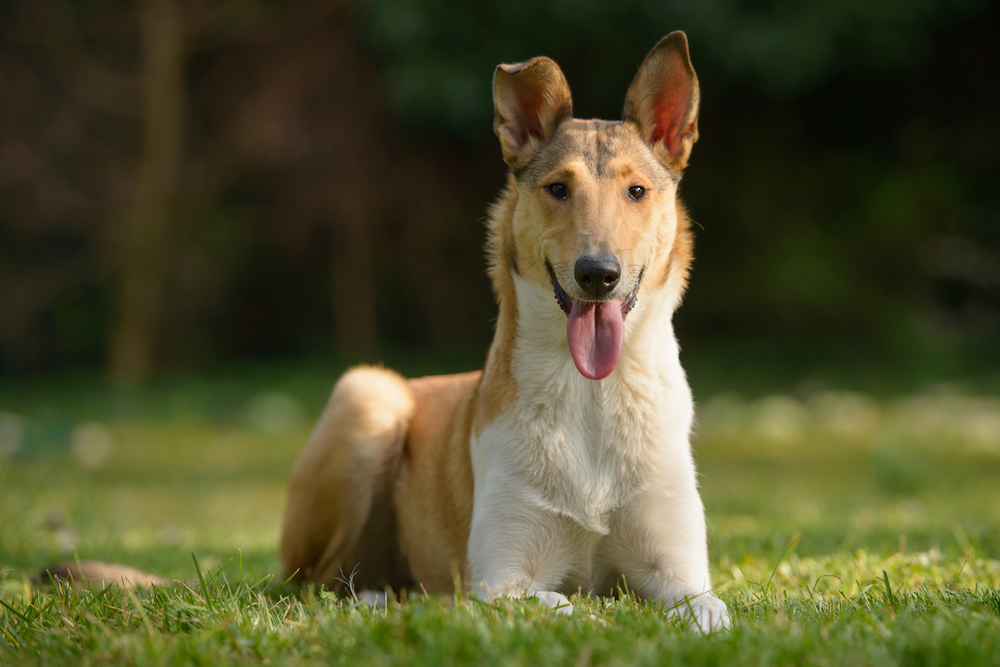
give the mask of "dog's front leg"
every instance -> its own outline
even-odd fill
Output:
[[[679,616],[701,631],[705,633],[728,628],[730,621],[726,605],[711,593],[708,564],[704,510],[693,481],[662,489],[645,491],[618,511],[613,519],[609,536],[602,544],[599,557],[613,571],[623,575],[628,588],[642,598],[663,601],[669,609],[669,616]]]
[[[580,538],[571,522],[539,507],[524,504],[523,491],[511,484],[495,484],[477,496],[470,532],[468,551],[470,592],[487,600],[503,597],[535,597],[561,614],[573,614],[573,606],[563,594],[556,592],[575,562],[573,544]]]

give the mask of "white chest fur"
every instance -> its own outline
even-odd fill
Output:
[[[519,316],[511,370],[518,388],[516,406],[484,428],[472,446],[477,495],[488,478],[502,481],[522,501],[572,519],[587,530],[606,535],[611,513],[649,485],[664,479],[666,469],[689,457],[688,437],[692,412],[691,396],[681,366],[667,308],[650,299],[632,312],[626,321],[625,345],[616,370],[601,382],[585,379],[575,368],[566,343],[566,317],[555,305],[551,290],[543,290],[515,277]]]

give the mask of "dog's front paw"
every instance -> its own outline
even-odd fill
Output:
[[[705,634],[730,628],[731,623],[725,603],[710,593],[705,593],[700,595],[680,601],[669,611],[668,616],[673,617],[679,617],[689,625]]]
[[[539,591],[529,596],[535,598],[554,610],[556,614],[565,615],[572,615],[574,611],[574,607],[569,601],[567,597],[557,592],[549,591]]]

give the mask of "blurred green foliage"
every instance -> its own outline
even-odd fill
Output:
[[[701,135],[681,190],[696,225],[696,260],[690,290],[676,322],[684,346],[748,351],[781,348],[806,356],[978,357],[995,369],[1000,339],[1000,91],[1000,8],[984,0],[895,0],[662,2],[385,0],[352,4],[300,1],[185,3],[186,144],[174,221],[169,238],[155,364],[161,368],[205,367],[218,361],[335,352],[362,359],[390,347],[461,348],[481,355],[491,338],[492,297],[485,277],[480,219],[503,180],[504,169],[491,128],[491,75],[496,64],[549,54],[565,69],[578,117],[619,117],[625,89],[647,50],[670,30],[685,29],[702,88]],[[121,221],[129,209],[140,151],[142,118],[96,107],[81,93],[92,80],[60,64],[58,47],[77,33],[84,53],[117,76],[136,76],[143,55],[136,4],[122,0],[44,1],[71,9],[57,32],[21,1],[0,8],[0,80],[8,90],[0,109],[0,373],[103,363],[120,311]],[[345,335],[353,321],[371,323]]]
[[[458,135],[489,144],[491,105],[488,73],[497,61],[515,61],[539,53],[553,56],[568,74],[578,116],[618,117],[624,90],[647,48],[672,28],[687,31],[703,91],[701,135],[683,190],[697,225],[697,264],[690,295],[679,317],[682,332],[700,338],[769,339],[779,344],[807,341],[819,349],[909,349],[940,346],[968,337],[996,342],[1000,321],[1000,191],[997,186],[1000,133],[992,120],[1000,110],[996,81],[999,60],[991,39],[997,11],[976,0],[908,2],[740,2],[668,3],[633,0],[620,3],[510,2],[454,6],[450,3],[396,0],[371,4],[366,37],[382,59],[397,118],[416,130]],[[942,257],[941,247],[957,238],[967,240],[963,257]],[[953,269],[962,262],[985,264],[981,281]]]
[[[616,118],[631,74],[653,43],[669,31],[683,28],[691,41],[697,69],[728,77],[722,85],[742,84],[758,88],[770,97],[788,101],[816,89],[847,70],[869,70],[882,74],[912,70],[932,57],[932,29],[983,12],[984,0],[864,1],[715,0],[694,3],[627,0],[618,3],[516,0],[511,2],[460,3],[449,0],[383,0],[368,4],[365,39],[385,61],[389,87],[400,121],[465,133],[489,126],[492,115],[490,79],[485,75],[499,62],[515,62],[540,53],[556,59],[573,80],[587,84],[576,93],[584,114]],[[708,90],[720,88],[714,75],[702,83]]]

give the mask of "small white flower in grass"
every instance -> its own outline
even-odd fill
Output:
[[[114,435],[108,427],[95,421],[78,425],[71,434],[71,451],[75,461],[83,470],[94,471],[103,468],[110,462],[114,454],[115,444]]]
[[[538,599],[540,602],[549,607],[558,615],[572,615],[574,611],[574,607],[569,601],[567,597],[557,592],[549,591],[538,591],[528,596]]]

